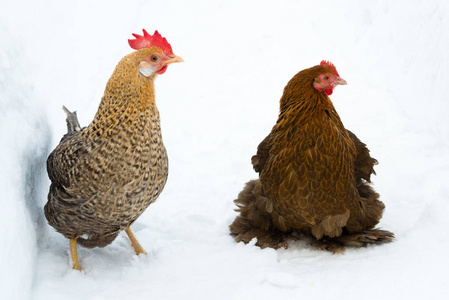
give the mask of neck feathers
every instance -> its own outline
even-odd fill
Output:
[[[121,60],[107,83],[104,94],[94,119],[88,128],[88,135],[101,135],[111,129],[118,126],[126,126],[129,122],[143,114],[158,114],[155,102],[154,81],[154,76],[148,77],[139,75],[138,64],[134,65],[133,60],[128,55]]]
[[[316,113],[323,112],[326,110],[334,110],[333,104],[325,93],[318,91],[313,87],[313,83],[316,76],[314,67],[300,72],[292,78],[285,88],[283,95],[280,101],[280,113],[278,123],[282,121],[286,121],[289,123],[293,123],[297,126],[302,125],[312,118],[316,117]]]

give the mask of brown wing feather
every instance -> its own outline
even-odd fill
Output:
[[[59,145],[52,151],[47,160],[47,170],[49,178],[52,183],[66,187],[70,186],[72,177],[76,175],[73,173],[77,170],[76,166],[87,153],[85,143],[81,136],[81,132],[73,131],[73,132],[66,134],[61,140]]]
[[[377,160],[370,156],[370,152],[364,143],[360,141],[357,136],[353,133],[347,129],[347,131],[354,144],[356,148],[357,154],[355,162],[355,174],[356,180],[358,183],[361,179],[365,179],[368,183],[370,180],[371,174],[376,174],[374,170],[374,165],[378,164]]]
[[[251,162],[252,163],[254,170],[258,173],[260,173],[264,168],[267,160],[269,156],[270,147],[272,138],[271,133],[259,144],[257,154],[253,156],[252,155]]]

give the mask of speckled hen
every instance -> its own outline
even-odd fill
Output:
[[[329,97],[336,85],[343,85],[347,82],[340,77],[334,65],[323,60],[320,65],[301,71],[292,78],[285,88],[280,103],[280,112],[278,120],[271,132],[260,144],[256,155],[251,158],[255,171],[259,173],[259,179],[250,181],[235,201],[240,213],[230,227],[231,234],[238,241],[249,242],[255,237],[259,246],[276,248],[288,246],[287,242],[289,238],[296,239],[301,233],[315,238],[314,245],[333,252],[343,252],[346,246],[360,246],[391,241],[394,236],[391,232],[374,228],[381,218],[385,205],[378,200],[379,196],[370,185],[370,177],[374,172],[373,166],[378,162],[371,157],[367,148],[352,132],[346,130]]]
[[[159,114],[155,101],[154,81],[158,74],[163,74],[169,64],[184,61],[179,57],[174,55],[171,46],[157,31],[152,35],[143,30],[143,36],[133,34],[135,38],[128,43],[135,51],[120,60],[108,82],[102,99],[94,119],[88,127],[80,128],[76,115],[66,109],[68,132],[49,156],[47,162],[47,169],[51,184],[47,203],[44,209],[48,223],[70,240],[71,257],[74,269],[80,270],[77,254],[77,243],[85,247],[103,247],[111,243],[123,229],[127,232],[136,254],[146,253],[132,233],[130,226],[162,192],[168,176],[168,162],[167,153],[162,140]]]

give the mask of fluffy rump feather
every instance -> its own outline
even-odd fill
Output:
[[[288,248],[287,239],[295,239],[289,231],[284,232],[278,229],[272,219],[273,207],[271,200],[261,194],[260,180],[252,180],[247,183],[234,202],[239,207],[235,210],[240,213],[230,226],[231,236],[233,236],[237,242],[242,242],[247,243],[257,237],[256,245],[262,248],[270,247],[276,249],[281,247]]]

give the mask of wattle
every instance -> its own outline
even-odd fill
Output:
[[[160,74],[161,74],[165,73],[166,69],[167,71],[168,65],[165,65],[165,66],[160,69],[160,70],[155,73]]]

